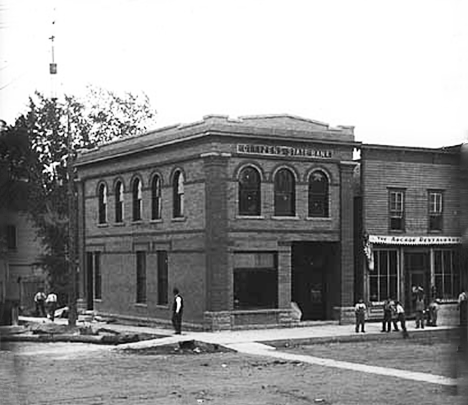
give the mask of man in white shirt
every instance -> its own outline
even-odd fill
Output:
[[[54,322],[56,306],[57,306],[57,296],[55,293],[51,292],[47,295],[46,302],[45,300],[46,304],[49,315],[49,319],[50,318],[52,322]]]
[[[181,330],[183,310],[183,299],[179,292],[178,288],[173,288],[174,297],[172,309],[172,322],[175,332],[175,334],[181,334]]]

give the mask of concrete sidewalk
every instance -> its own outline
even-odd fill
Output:
[[[326,323],[320,322],[315,325],[302,327],[282,328],[256,329],[210,332],[183,331],[181,335],[175,335],[171,329],[148,326],[139,326],[114,323],[94,322],[79,322],[77,326],[91,326],[95,329],[103,328],[123,334],[151,334],[161,336],[155,339],[145,340],[133,343],[119,345],[118,348],[148,348],[156,346],[190,340],[214,344],[225,345],[254,342],[268,342],[278,344],[289,342],[300,343],[317,343],[355,341],[385,339],[402,339],[402,333],[394,331],[387,333],[381,332],[381,322],[367,322],[366,327],[366,333],[356,333],[353,325],[340,325],[333,323]],[[455,328],[449,325],[419,329],[414,329],[414,322],[410,321],[406,324],[411,338],[417,336],[447,334]],[[52,322],[44,318],[20,317],[21,323],[28,322]],[[59,318],[55,320],[56,324],[67,324],[67,319]]]

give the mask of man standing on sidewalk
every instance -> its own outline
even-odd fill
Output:
[[[181,330],[183,310],[183,299],[179,292],[178,288],[173,288],[174,297],[172,309],[172,322],[175,332],[175,334],[181,334]]]

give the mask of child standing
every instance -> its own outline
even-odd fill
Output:
[[[409,336],[406,327],[406,321],[405,312],[403,307],[399,301],[396,301],[396,311],[398,318],[398,320],[400,323],[403,335],[403,338],[408,338]]]
[[[361,332],[365,333],[365,317],[367,308],[363,300],[364,299],[359,299],[358,303],[355,306],[356,325],[355,328],[356,333],[358,333],[361,328]]]

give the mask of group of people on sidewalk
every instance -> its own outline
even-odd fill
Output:
[[[53,323],[55,318],[55,313],[57,305],[57,295],[51,291],[46,295],[41,289],[34,295],[35,308],[36,316],[48,317]]]
[[[406,318],[404,309],[399,301],[395,301],[389,297],[385,302],[383,307],[384,313],[382,324],[382,332],[390,332],[392,323],[395,331],[399,331],[398,323],[399,321],[404,338],[408,338],[408,334],[406,326]],[[362,298],[355,305],[356,324],[355,329],[356,333],[365,332],[365,325],[367,313],[367,307]]]
[[[439,306],[438,300],[435,297],[435,293],[431,294],[432,298],[428,307],[426,309],[424,290],[421,286],[412,286],[412,296],[415,319],[415,329],[424,329],[425,325],[437,327],[437,321]],[[406,325],[406,319],[405,310],[401,302],[389,297],[383,302],[383,315],[381,332],[391,332],[393,326],[393,331],[402,331],[404,339],[408,337]],[[364,332],[367,308],[362,298],[355,306],[356,322],[356,333],[360,331]],[[397,326],[399,322],[400,327]]]

